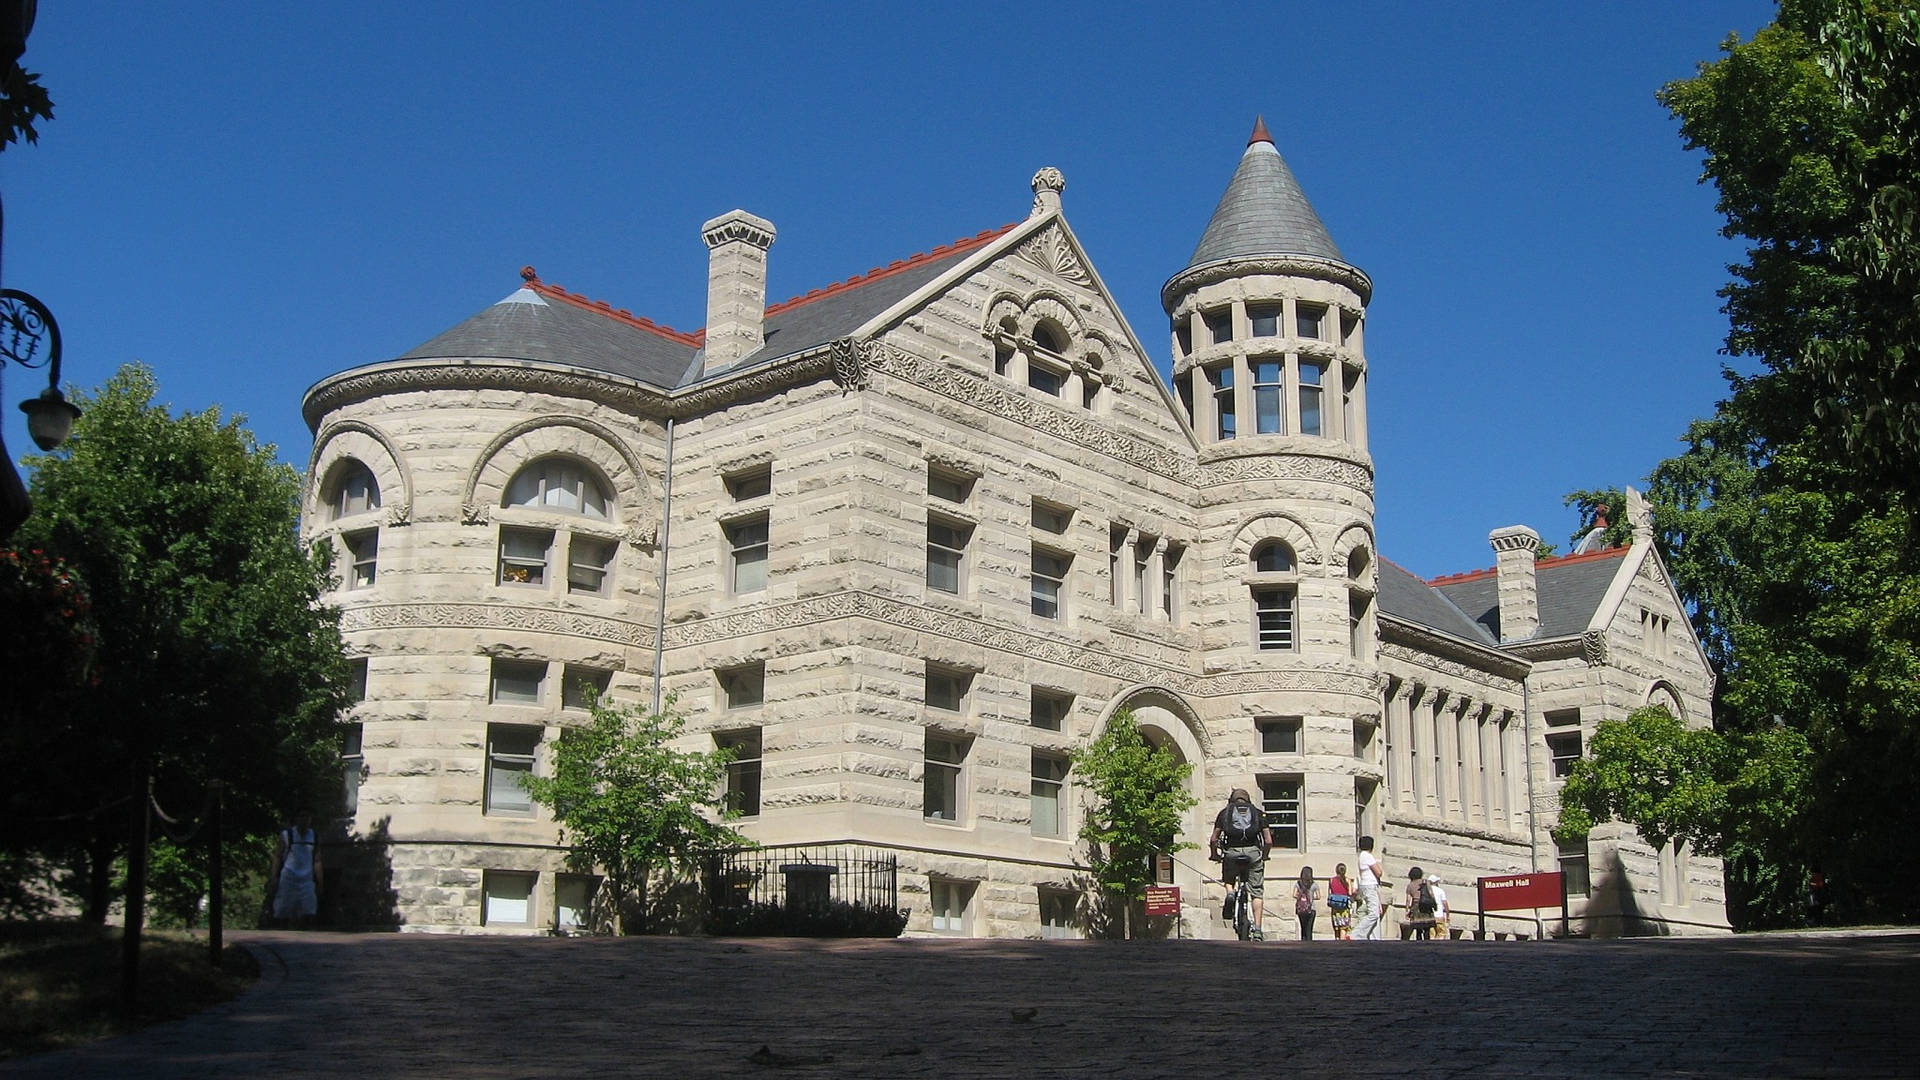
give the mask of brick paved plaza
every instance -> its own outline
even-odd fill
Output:
[[[196,1017],[85,1050],[0,1064],[0,1076],[94,1077],[331,1076],[451,1078],[577,1076],[1122,1077],[1201,1076],[1225,1049],[1254,1066],[1227,1075],[1340,1077],[1920,1076],[1913,1043],[1920,992],[1920,936],[1766,936],[1716,939],[1482,943],[1139,943],[902,940],[558,939],[260,933],[238,935],[263,960],[263,981],[242,999]]]

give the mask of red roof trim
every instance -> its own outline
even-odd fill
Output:
[[[578,308],[606,316],[633,327],[690,347],[698,347],[704,341],[704,330],[692,332],[679,331],[636,315],[625,309],[615,309],[606,301],[596,301],[554,285],[540,281],[536,278],[527,278],[524,286],[545,297],[567,303]]]
[[[934,261],[980,249],[1022,224],[1016,222],[979,233],[890,264],[770,306],[766,310],[767,317],[788,311],[819,299],[853,290]],[[523,267],[521,274],[525,286],[542,296],[611,318],[633,327],[684,345],[697,347],[704,343],[705,328],[690,332],[679,331],[623,309],[615,309],[607,302],[594,300],[539,280],[532,267]]]
[[[1022,223],[1014,222],[996,229],[985,230],[975,235],[894,262],[884,267],[876,267],[863,274],[816,289],[770,306],[766,310],[766,315],[770,316],[796,308],[820,299],[862,287],[902,272],[954,255],[972,251],[984,246],[1015,228]]]
[[[1593,552],[1555,557],[1539,560],[1536,564],[1536,570],[1623,556],[1630,549],[1623,547],[1616,547]],[[1436,577],[1426,582],[1431,586],[1449,585],[1491,576],[1497,574],[1497,568],[1487,568]]]

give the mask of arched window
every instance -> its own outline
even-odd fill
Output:
[[[1355,547],[1348,556],[1348,576],[1351,582],[1358,583],[1364,582],[1370,561],[1369,552],[1363,547]]]
[[[334,480],[326,498],[330,518],[336,520],[376,510],[381,506],[379,486],[370,469],[358,460],[349,459],[336,468]]]
[[[1040,348],[1058,355],[1064,355],[1067,351],[1067,343],[1065,335],[1056,327],[1046,322],[1041,322],[1035,326],[1033,333],[1034,342]]]
[[[1284,541],[1274,539],[1263,542],[1254,549],[1251,556],[1252,570],[1257,573],[1267,573],[1290,572],[1294,569],[1294,554]]]
[[[551,457],[538,460],[522,468],[507,486],[504,502],[507,506],[539,508],[577,514],[600,520],[609,520],[609,498],[606,489],[595,475],[581,464],[564,458]]]

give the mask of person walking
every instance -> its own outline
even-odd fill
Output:
[[[1347,940],[1351,937],[1353,893],[1354,886],[1347,876],[1346,863],[1338,863],[1328,886],[1328,900],[1331,930],[1335,940]]]
[[[311,809],[303,808],[296,813],[292,824],[281,830],[277,837],[273,883],[272,912],[275,919],[296,928],[306,928],[317,913],[317,894],[323,871]]]
[[[1316,906],[1320,896],[1320,890],[1315,882],[1312,867],[1303,865],[1300,876],[1294,885],[1295,910],[1300,929],[1300,940],[1305,941],[1312,941],[1312,930],[1317,914]]]
[[[1450,907],[1441,876],[1436,873],[1426,876],[1435,906],[1434,921],[1431,934],[1435,940],[1450,941]]]
[[[1355,916],[1354,937],[1360,940],[1385,940],[1381,923],[1383,913],[1380,889],[1384,872],[1383,863],[1373,855],[1374,839],[1370,836],[1362,836],[1358,843],[1360,851],[1358,876],[1359,892],[1359,909]]]
[[[1430,940],[1430,933],[1434,923],[1435,906],[1430,886],[1422,880],[1423,872],[1419,866],[1409,868],[1405,892],[1406,914],[1404,925],[1414,940]]]

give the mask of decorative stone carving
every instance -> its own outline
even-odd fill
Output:
[[[472,501],[464,501],[461,507],[461,523],[468,525],[483,525],[491,521],[492,506]]]
[[[1587,631],[1581,638],[1582,659],[1590,667],[1604,666],[1608,661],[1609,649],[1605,633],[1601,631]]]
[[[1246,276],[1291,276],[1323,279],[1345,286],[1357,294],[1364,305],[1370,298],[1372,285],[1370,278],[1357,268],[1333,260],[1303,255],[1264,255],[1228,259],[1185,270],[1170,280],[1162,290],[1163,307],[1172,313],[1179,298],[1196,289],[1215,282]]]
[[[1074,250],[1063,229],[1056,225],[1041,230],[1020,244],[1014,251],[1017,256],[1054,277],[1085,288],[1094,288],[1094,281],[1090,272]]]
[[[342,633],[397,629],[429,629],[452,628],[531,631],[569,636],[634,648],[652,649],[654,638],[652,626],[584,613],[523,605],[488,603],[401,603],[342,607],[341,626]]]
[[[868,383],[865,360],[865,354],[871,346],[867,341],[856,341],[851,338],[842,338],[829,343],[829,350],[835,382],[845,390],[862,390],[867,388]]]
[[[1066,185],[1063,173],[1056,167],[1048,166],[1037,171],[1031,179],[1031,187],[1034,193],[1034,200],[1030,217],[1035,217],[1046,213],[1057,212],[1061,206],[1061,196]]]

